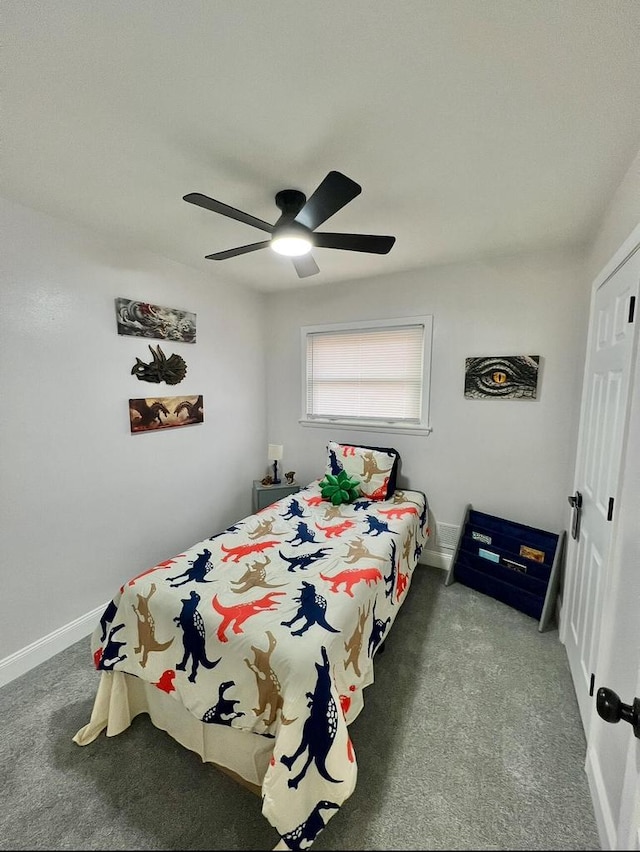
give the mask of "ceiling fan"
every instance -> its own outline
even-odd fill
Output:
[[[378,235],[318,232],[314,230],[362,192],[361,186],[338,171],[330,171],[308,199],[302,191],[294,189],[283,189],[275,195],[275,202],[282,214],[274,225],[200,193],[194,192],[183,196],[183,200],[250,225],[270,234],[270,239],[207,255],[206,259],[223,260],[268,247],[279,253],[290,257],[299,277],[304,278],[319,272],[319,268],[310,253],[312,247],[329,248],[380,254],[387,254],[395,242],[395,237]]]

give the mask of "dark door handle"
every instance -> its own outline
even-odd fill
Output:
[[[628,722],[632,725],[635,737],[640,739],[640,699],[634,698],[632,706],[622,703],[618,695],[612,690],[605,687],[598,688],[596,699],[596,708],[598,713],[601,718],[610,723],[616,723],[622,719]]]
[[[573,510],[572,525],[571,533],[573,539],[578,539],[580,526],[580,512],[582,505],[582,494],[577,490],[574,495],[569,496],[568,500]]]

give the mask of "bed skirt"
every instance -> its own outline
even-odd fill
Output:
[[[260,796],[262,784],[273,750],[273,740],[223,725],[204,724],[177,701],[151,684],[131,675],[118,671],[102,672],[89,723],[75,734],[72,741],[82,746],[92,743],[105,728],[107,737],[116,736],[126,730],[137,715],[147,712],[154,727],[164,731],[184,747],[196,752],[204,762],[211,763]]]

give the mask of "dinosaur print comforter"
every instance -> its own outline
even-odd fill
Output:
[[[182,704],[203,723],[228,726],[273,740],[273,754],[262,785],[262,811],[290,850],[308,848],[329,819],[354,790],[357,773],[356,755],[347,728],[363,707],[363,689],[373,681],[373,660],[409,590],[412,574],[428,536],[426,496],[420,492],[398,489],[391,500],[334,506],[322,498],[318,480],[125,583],[110,602],[91,638],[96,669],[129,673],[157,686]]]

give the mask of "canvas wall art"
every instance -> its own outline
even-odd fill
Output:
[[[149,338],[163,339],[188,343],[196,343],[196,314],[184,310],[173,308],[169,308],[144,302],[120,298],[115,298],[115,304],[118,334]]]
[[[155,431],[162,429],[178,427],[204,422],[203,395],[195,396],[158,397],[129,399],[129,409],[130,427],[132,433]]]
[[[470,399],[535,399],[537,394],[538,372],[540,356],[533,355],[471,357],[465,359],[464,397]]]

